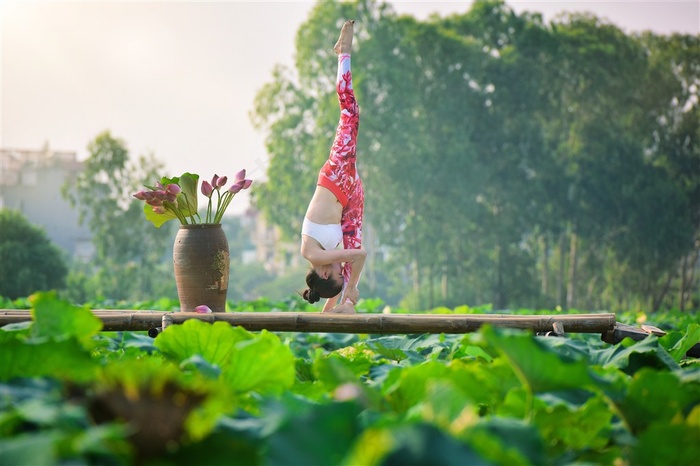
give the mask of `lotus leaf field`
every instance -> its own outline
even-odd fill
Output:
[[[696,314],[675,312],[650,316],[668,335],[608,345],[597,335],[570,335],[566,338],[538,336],[522,331],[482,327],[478,332],[464,335],[367,335],[252,332],[221,322],[211,324],[192,319],[169,327],[154,340],[142,332],[101,332],[101,322],[86,306],[78,307],[43,292],[26,300],[34,321],[0,328],[0,463],[4,465],[325,465],[692,465],[700,458],[700,363],[684,355],[700,338]],[[230,311],[318,311],[295,297],[279,304],[263,300],[232,305]],[[368,300],[360,304],[361,312],[381,312],[381,303]],[[631,312],[616,318],[632,325],[645,315]],[[170,302],[141,303],[144,309],[169,310]],[[467,308],[439,309],[431,312],[485,312]],[[512,313],[537,313],[533,309]]]

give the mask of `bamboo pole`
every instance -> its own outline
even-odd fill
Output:
[[[506,328],[527,329],[537,332],[554,332],[554,323],[560,323],[566,333],[601,333],[612,330],[617,322],[613,313],[566,315],[518,315],[496,314],[343,314],[283,312],[252,312],[203,314],[179,312],[110,310],[93,310],[94,314],[103,321],[103,331],[145,331],[161,327],[164,314],[171,318],[173,324],[180,324],[189,319],[197,319],[211,323],[221,321],[253,331],[265,330],[274,331],[385,334],[445,333],[457,334],[473,332],[485,324]],[[31,320],[29,311],[0,310],[0,326]]]

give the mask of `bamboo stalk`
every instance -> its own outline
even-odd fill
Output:
[[[92,310],[91,312],[96,315],[125,315],[141,313],[149,315],[154,314],[161,315],[167,311],[138,310]],[[22,310],[10,309],[8,310],[0,310],[0,316],[11,315],[17,315],[24,316],[30,313],[30,310]]]
[[[515,329],[530,329],[536,332],[554,331],[554,323],[560,322],[568,333],[601,333],[612,330],[616,323],[615,314],[541,315],[471,314],[344,314],[277,312],[253,312],[204,314],[177,312],[168,313],[160,311],[117,311],[97,310],[92,312],[104,323],[103,331],[142,331],[160,327],[165,314],[172,318],[173,324],[180,324],[189,319],[197,319],[207,322],[221,321],[253,331],[265,330],[274,331],[386,334],[439,333],[467,333],[475,331],[484,324]],[[0,309],[0,326],[31,320],[30,311],[6,313]]]

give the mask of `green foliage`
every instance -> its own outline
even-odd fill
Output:
[[[498,349],[509,362],[525,387],[532,393],[538,393],[573,389],[588,385],[590,381],[586,361],[566,361],[560,355],[549,351],[537,341],[524,334],[511,335],[507,337],[503,334],[488,328],[483,331],[487,342]]]
[[[660,343],[668,350],[673,359],[677,362],[685,358],[686,353],[696,344],[700,341],[700,324],[695,323],[691,323],[684,334],[680,332],[675,332],[669,333],[660,339]]]
[[[126,464],[130,453],[130,447],[125,438],[127,432],[123,425],[113,424],[94,425],[90,423],[84,406],[66,402],[60,384],[44,379],[26,379],[9,384],[0,384],[3,394],[0,398],[0,408],[2,412],[0,419],[0,447],[4,465],[47,465],[58,464],[67,459],[82,458],[86,464]],[[22,425],[27,432],[16,435],[17,430],[22,430]]]
[[[3,327],[0,331],[0,341],[5,348],[0,354],[0,380],[7,381],[19,376],[30,377],[51,376],[56,378],[80,381],[91,378],[96,368],[96,363],[89,356],[89,351],[95,346],[93,338],[102,328],[102,322],[92,314],[89,309],[76,307],[64,301],[58,301],[53,293],[39,293],[31,297],[33,324],[28,330],[20,325],[14,328]]]
[[[165,259],[175,236],[169,228],[154,229],[150,223],[143,220],[142,206],[131,195],[139,189],[143,179],[158,179],[156,173],[162,170],[162,163],[150,155],[131,160],[124,141],[112,136],[109,131],[104,131],[88,144],[89,155],[84,164],[84,169],[76,178],[63,187],[63,194],[79,212],[81,222],[85,222],[91,231],[97,257],[88,265],[74,264],[69,279],[70,286],[64,293],[66,298],[78,302],[85,302],[96,296],[117,300],[127,299],[132,300],[145,299],[157,292],[161,295],[165,294],[162,277],[163,273],[172,270]]]
[[[320,2],[298,34],[298,84],[278,69],[256,99],[254,117],[267,132],[271,161],[267,184],[255,194],[259,207],[295,236],[320,163],[325,159],[337,112],[332,90],[333,43],[342,17],[358,20],[354,75],[360,103],[366,108],[360,147],[368,197],[367,216],[390,251],[390,267],[401,288],[411,279],[414,286],[405,303],[433,314],[490,312],[508,305],[534,303],[542,309],[513,308],[512,314],[554,313],[553,306],[591,308],[645,302],[618,316],[619,321],[638,325],[650,319],[669,334],[607,347],[597,336],[549,337],[485,327],[473,334],[401,336],[250,332],[223,324],[191,320],[169,327],[154,340],[139,332],[104,332],[88,307],[173,310],[179,307],[173,295],[152,293],[168,272],[159,267],[172,234],[152,230],[129,195],[154,161],[130,167],[124,143],[104,133],[91,143],[86,173],[68,190],[96,236],[100,268],[84,270],[70,282],[88,305],[77,307],[51,293],[39,293],[26,300],[2,298],[4,308],[31,308],[33,322],[0,328],[0,448],[4,464],[309,464],[373,465],[392,464],[690,464],[700,456],[700,371],[696,360],[684,356],[700,339],[696,312],[681,312],[692,301],[693,235],[697,236],[699,183],[696,66],[698,40],[692,37],[630,36],[588,15],[569,15],[546,26],[538,16],[516,14],[502,2],[476,2],[466,14],[422,22],[394,15],[386,5],[363,2]],[[229,312],[319,311],[299,297],[270,295],[250,301],[230,300]],[[665,299],[663,289],[673,289],[680,310],[651,315]],[[389,312],[381,299],[360,301],[359,312]],[[258,285],[247,276],[238,294]],[[471,308],[462,303],[495,303]]]
[[[143,209],[146,219],[152,222],[155,227],[160,228],[165,222],[178,218],[182,224],[192,223],[196,223],[195,216],[198,216],[198,194],[197,190],[199,175],[186,173],[179,177],[170,178],[164,177],[159,180],[162,186],[167,186],[171,184],[176,184],[181,188],[181,192],[177,196],[177,200],[174,204],[170,203],[171,208],[168,208],[165,212],[157,213],[153,210],[153,206],[145,203]],[[147,186],[152,190],[156,190],[155,187]],[[189,217],[191,218],[191,223],[186,220]]]
[[[265,463],[291,466],[300,464],[313,465],[339,464],[362,429],[360,418],[362,407],[353,402],[337,402],[318,405],[313,403],[283,400],[285,404],[279,406],[281,419],[274,433],[269,437]],[[273,416],[273,412],[267,414]],[[314,445],[313,449],[308,447]]]
[[[58,289],[64,286],[68,268],[64,257],[59,248],[51,242],[44,230],[29,223],[21,213],[3,208],[0,213],[0,295],[13,300],[30,294],[36,291]]]
[[[278,68],[258,93],[251,118],[265,133],[270,160],[266,182],[253,198],[256,206],[291,238],[297,233],[319,168],[327,156],[337,112],[333,85],[335,58],[331,49],[343,17],[357,20],[353,59],[354,87],[363,113],[357,154],[367,196],[365,219],[390,257],[378,267],[394,282],[381,285],[383,294],[394,284],[402,307],[417,310],[443,305],[492,302],[498,310],[514,306],[612,309],[698,307],[697,247],[700,195],[700,109],[697,90],[699,39],[693,36],[628,35],[615,26],[588,14],[567,14],[546,25],[539,14],[518,13],[501,1],[479,1],[464,13],[422,21],[394,14],[389,6],[371,1],[321,2],[298,31],[296,74]]]
[[[495,464],[683,464],[700,453],[695,439],[700,432],[700,373],[695,362],[678,354],[698,342],[698,325],[686,314],[669,314],[669,320],[682,329],[663,336],[606,347],[596,336],[572,338],[538,337],[526,332],[484,327],[477,333],[462,335],[361,335],[251,332],[220,322],[212,324],[193,319],[169,327],[154,340],[138,332],[100,332],[100,324],[87,308],[74,306],[47,292],[30,297],[33,322],[0,328],[0,447],[8,464],[63,464],[70,462],[93,464],[222,464],[258,465],[267,464],[332,464],[361,465],[446,463]],[[287,301],[257,300],[247,308],[261,312],[298,310],[295,298]],[[435,309],[441,313],[464,312],[469,309]],[[523,308],[513,313],[537,313]]]
[[[55,294],[45,293],[30,296],[30,301],[32,305],[32,316],[35,322],[31,329],[33,338],[63,339],[71,337],[77,338],[85,348],[90,348],[91,338],[102,329],[102,323],[99,318],[95,317],[89,309],[85,307],[80,308],[63,301],[56,301]]]

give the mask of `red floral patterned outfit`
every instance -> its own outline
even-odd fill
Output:
[[[356,145],[359,123],[359,108],[357,104],[352,86],[352,77],[350,67],[350,54],[338,54],[338,70],[336,86],[340,107],[340,119],[333,144],[328,159],[321,169],[318,178],[318,184],[332,191],[343,207],[341,221],[344,249],[360,249],[362,242],[362,227],[364,204],[364,192],[362,183],[356,168]],[[344,283],[348,282],[352,268],[351,263],[345,263],[343,270]]]

